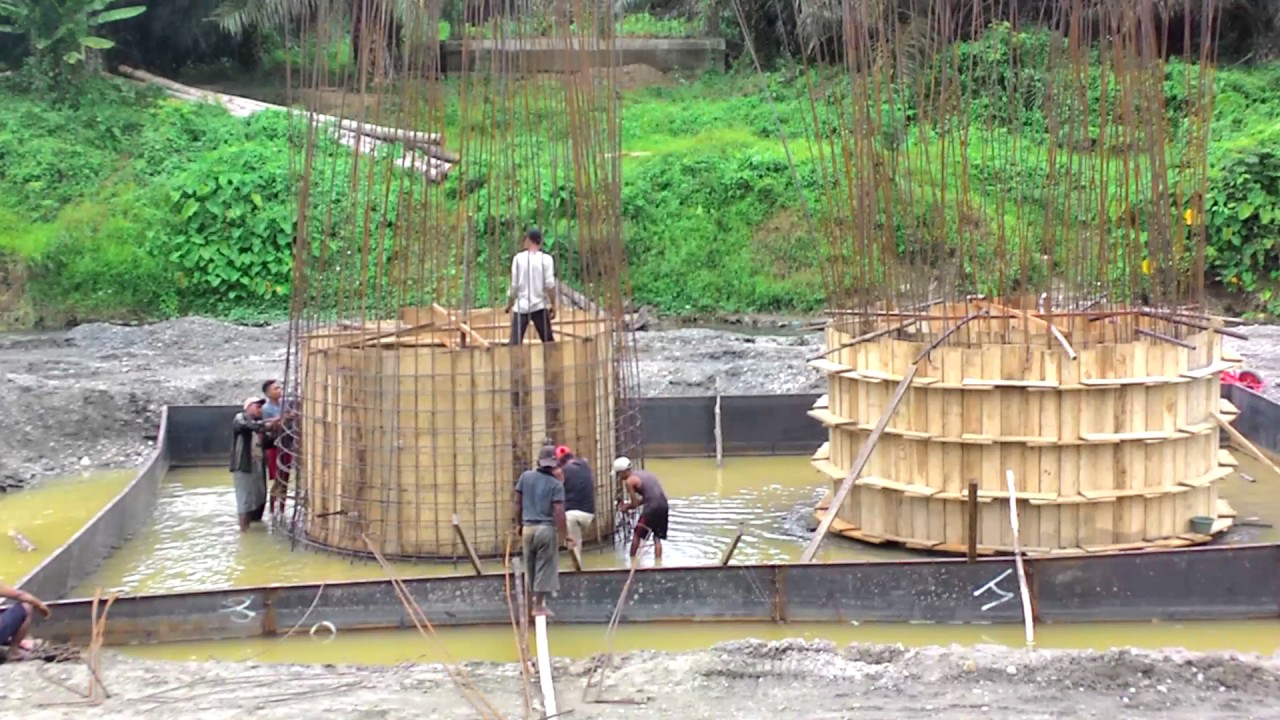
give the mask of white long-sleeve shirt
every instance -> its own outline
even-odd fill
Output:
[[[550,255],[541,251],[524,250],[518,253],[513,258],[511,268],[511,285],[508,297],[514,300],[514,312],[526,314],[547,308],[547,298],[555,288],[554,261]]]

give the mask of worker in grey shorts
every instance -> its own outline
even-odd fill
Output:
[[[556,475],[558,464],[553,446],[545,446],[540,450],[535,469],[522,473],[515,485],[514,518],[516,526],[522,528],[523,558],[533,597],[533,615],[550,617],[553,613],[546,607],[546,597],[558,591],[558,567],[559,537],[567,535],[565,508],[565,493],[563,485]],[[572,552],[574,544],[570,537],[566,540]]]

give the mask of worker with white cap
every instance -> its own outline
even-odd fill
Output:
[[[261,450],[257,441],[258,434],[267,429],[268,424],[263,418],[264,398],[254,396],[245,400],[242,412],[237,413],[233,420],[230,466],[235,490],[240,533],[247,532],[254,515],[265,507],[267,497],[265,479],[262,475]]]
[[[622,499],[619,504],[622,509],[633,509],[644,505],[633,536],[629,556],[634,559],[642,542],[651,535],[654,539],[655,560],[662,561],[662,540],[667,539],[669,507],[666,495],[659,481],[653,473],[640,469],[633,469],[631,460],[625,456],[616,458],[612,468],[630,497],[630,503]]]

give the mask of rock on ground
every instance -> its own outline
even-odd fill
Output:
[[[150,449],[145,437],[154,431],[163,404],[235,404],[260,391],[261,381],[284,374],[288,326],[246,327],[203,318],[183,318],[146,326],[84,325],[68,331],[0,335],[0,413],[6,420],[5,432],[0,434],[0,486],[20,486],[36,478],[92,468],[128,467],[138,464]],[[651,396],[726,394],[820,393],[826,388],[824,378],[804,362],[822,348],[820,334],[757,329],[749,333],[693,328],[637,332],[636,343],[639,394]],[[1245,327],[1251,342],[1230,342],[1268,382],[1267,396],[1280,401],[1280,326]],[[775,321],[764,327],[793,326],[797,323]]]
[[[738,641],[691,653],[636,652],[615,656],[601,698],[625,703],[584,703],[581,698],[590,661],[556,660],[554,672],[560,713],[572,709],[574,718],[760,718],[1018,718],[1142,718],[1183,719],[1276,717],[1280,712],[1280,665],[1275,658],[1186,652],[1025,650],[994,646],[907,649],[901,646],[855,645],[840,651],[830,642],[793,639],[774,642]],[[102,662],[104,681],[112,696],[96,708],[55,705],[77,699],[48,678],[87,688],[87,671],[81,666],[37,667],[32,662],[0,667],[0,715],[30,718],[128,717],[177,718],[295,718],[299,717],[446,718],[495,717],[477,712],[443,666],[408,664],[392,667],[274,665],[153,661],[108,654]],[[479,693],[475,702],[489,704],[506,718],[523,717],[520,672],[513,664],[469,663],[455,667]]]

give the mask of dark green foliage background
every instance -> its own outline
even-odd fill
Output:
[[[287,312],[293,220],[288,120],[278,113],[237,120],[218,108],[182,103],[106,78],[86,78],[72,91],[44,88],[20,72],[0,81],[0,254],[27,267],[27,297],[37,322],[47,325],[94,319],[150,319],[192,312],[246,320]],[[804,136],[812,133],[806,86],[798,71],[781,70],[764,79],[753,73],[724,75],[629,92],[625,96],[623,213],[635,299],[673,314],[813,311],[822,305],[823,242],[812,236],[800,198],[819,198]],[[1280,308],[1280,68],[1260,64],[1220,69],[1206,219],[1209,235],[1209,280],[1236,292],[1240,308],[1275,314]],[[1006,72],[1008,44],[1023,41],[1036,50],[1047,40],[1033,34],[1015,39],[999,28],[961,50],[990,75]],[[1045,168],[1027,160],[1028,167],[984,166],[977,161],[971,169],[987,195],[1029,192],[1026,178],[1044,177]],[[1034,69],[1019,80],[1014,117],[1024,142],[1046,126],[1037,104]],[[562,187],[519,203],[552,207],[559,236],[570,237],[572,196]],[[1168,88],[1171,115],[1181,106],[1179,73],[1195,70],[1174,64]],[[519,227],[523,217],[479,217],[483,232]],[[980,98],[973,111],[987,116],[993,103],[1010,103],[1009,93]],[[792,172],[779,137],[780,128],[791,141],[797,173]],[[343,173],[345,150],[335,146],[331,172]],[[375,210],[395,222],[393,203]],[[995,131],[981,141],[1006,142]],[[767,81],[774,103],[761,90]]]

